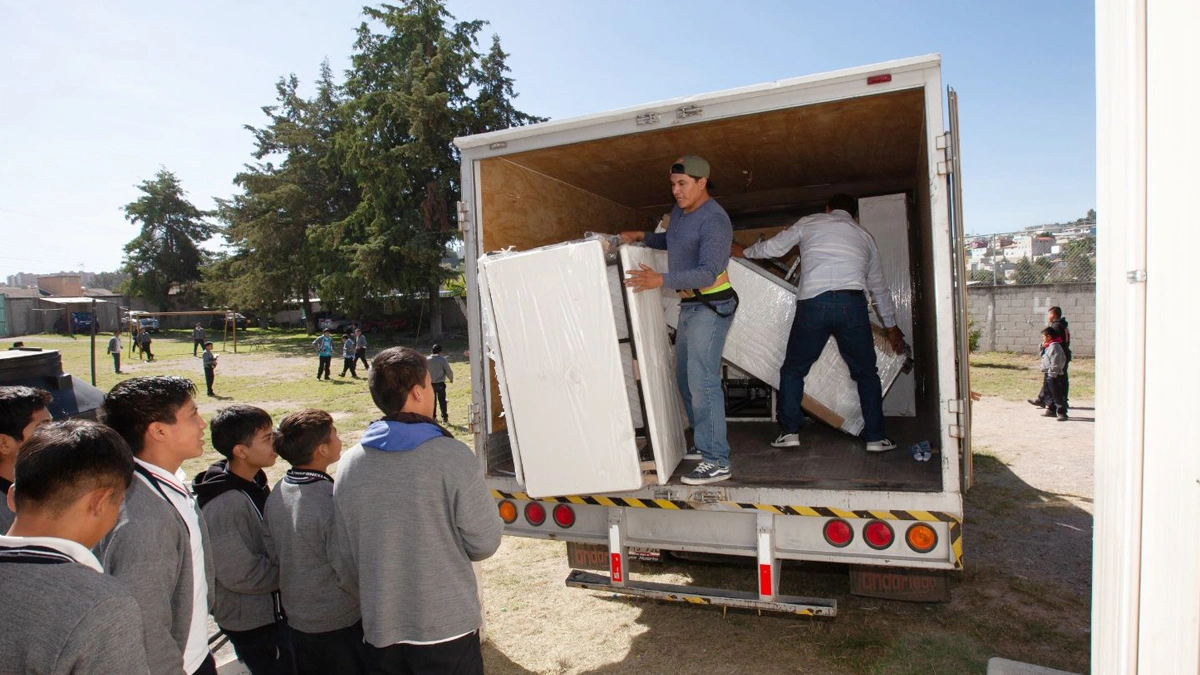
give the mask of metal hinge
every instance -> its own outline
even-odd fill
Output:
[[[1145,270],[1139,270],[1134,270],[1127,272],[1127,283],[1144,283],[1147,279],[1147,274]]]
[[[637,115],[636,122],[637,126],[642,126],[656,124],[660,119],[659,113],[654,112]]]
[[[950,139],[951,135],[949,131],[935,138],[935,146],[937,150],[946,150],[950,145]]]
[[[468,405],[468,425],[470,433],[474,434],[479,433],[480,423],[480,405],[472,403]]]
[[[702,106],[693,105],[689,106],[683,106],[676,109],[677,119],[684,119],[701,115],[703,111]]]
[[[456,205],[457,212],[458,226],[459,230],[464,233],[470,232],[469,211],[466,201],[458,201]]]
[[[947,175],[953,172],[953,160],[945,160],[937,163],[937,175]]]
[[[966,408],[963,399],[949,399],[947,402],[949,412],[959,414],[966,413]]]
[[[949,434],[951,438],[960,439],[960,440],[965,438],[964,428],[959,425],[949,425]]]

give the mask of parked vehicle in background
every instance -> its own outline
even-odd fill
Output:
[[[239,329],[244,329],[250,326],[251,320],[240,313],[231,312],[222,317],[214,317],[210,323],[210,327],[218,329],[224,328],[227,325],[232,325]]]
[[[149,332],[153,334],[156,334],[160,332],[159,320],[155,317],[145,317],[138,319],[138,324],[139,330]]]
[[[71,312],[71,331],[75,333],[91,333],[93,326],[93,318],[90,312]]]
[[[324,313],[318,317],[317,328],[322,331],[327,329],[335,333],[343,332],[350,329],[353,324],[352,320],[344,316],[331,316]]]

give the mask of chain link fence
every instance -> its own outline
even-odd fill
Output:
[[[1095,226],[1082,226],[1058,231],[1028,231],[968,236],[964,254],[969,285],[1019,285],[1065,283],[1095,283]]]

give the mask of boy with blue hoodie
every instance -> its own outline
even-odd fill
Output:
[[[372,399],[385,416],[368,427],[360,444],[343,454],[334,490],[336,546],[334,565],[342,582],[358,588],[370,673],[484,673],[478,633],[482,619],[473,563],[492,556],[501,542],[503,524],[484,483],[482,466],[471,450],[433,421],[435,396],[425,358],[410,348],[391,348],[380,353],[373,361],[368,380]]]

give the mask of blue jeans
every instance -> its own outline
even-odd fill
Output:
[[[720,377],[721,356],[733,316],[722,317],[699,301],[680,303],[680,313],[676,335],[677,379],[688,419],[694,431],[694,444],[705,461],[728,467],[730,450],[727,438],[724,395]],[[731,313],[734,308],[734,299],[710,304],[722,313]]]
[[[785,358],[780,374],[780,399],[779,422],[783,433],[796,433],[806,423],[801,407],[804,391],[804,379],[821,354],[831,335],[835,338],[841,355],[857,385],[864,421],[863,437],[867,442],[884,439],[881,381],[878,374],[874,342],[865,295],[861,293],[843,293],[830,291],[806,300],[799,300],[789,338]]]

